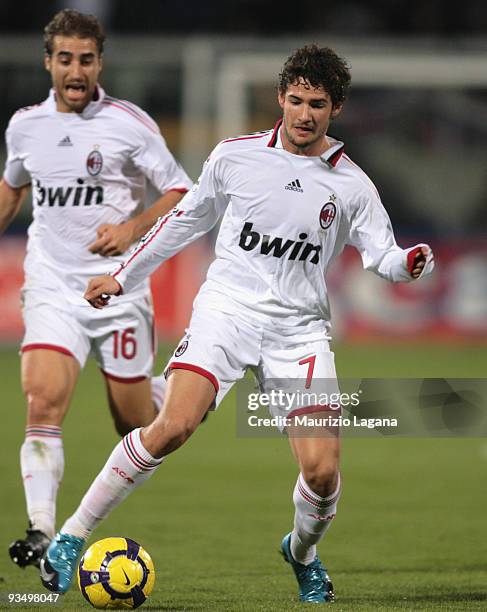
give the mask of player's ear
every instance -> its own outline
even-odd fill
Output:
[[[51,70],[51,63],[52,59],[50,55],[46,53],[45,52],[44,59],[44,66],[46,70],[50,72]]]
[[[278,94],[277,99],[278,97],[278,102],[282,110],[284,107],[285,97],[285,93],[284,93],[279,90],[278,89]]]
[[[333,119],[337,117],[340,113],[343,107],[343,104],[338,104],[334,106],[331,113],[331,118]]]

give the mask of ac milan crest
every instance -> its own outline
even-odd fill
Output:
[[[336,216],[336,206],[332,201],[328,201],[322,208],[320,212],[320,224],[323,229],[328,229],[333,222]]]
[[[88,173],[92,176],[97,176],[101,172],[103,165],[103,158],[100,152],[95,148],[88,156],[86,164]]]
[[[176,358],[182,355],[186,350],[188,346],[188,340],[185,340],[178,346],[174,354]]]

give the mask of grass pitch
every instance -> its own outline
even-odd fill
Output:
[[[230,395],[218,412],[211,416],[184,448],[168,458],[151,480],[116,510],[94,535],[98,539],[112,535],[128,536],[140,542],[152,555],[157,573],[154,593],[143,608],[153,610],[274,611],[303,609],[297,600],[295,578],[278,553],[281,538],[292,526],[293,509],[291,495],[297,472],[285,438],[252,439],[236,437],[234,394]],[[487,503],[485,476],[487,465],[487,438],[453,439],[345,438],[343,446],[343,493],[335,523],[320,546],[320,553],[333,579],[337,598],[333,610],[487,610],[487,546],[485,514]],[[0,352],[2,379],[2,473],[0,533],[0,609],[9,609],[4,598],[7,592],[42,592],[36,569],[18,570],[7,557],[8,542],[21,535],[27,525],[17,459],[23,438],[24,406],[19,384],[19,363],[15,351]],[[58,524],[70,514],[117,441],[105,405],[102,379],[91,362],[80,379],[73,405],[64,427],[66,467],[58,504]],[[486,348],[415,345],[404,347],[337,347],[336,352],[337,368],[341,376],[408,376],[485,377],[487,370]],[[60,610],[90,609],[75,587],[56,608]]]

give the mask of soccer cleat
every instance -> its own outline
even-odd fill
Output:
[[[26,531],[26,535],[25,539],[19,539],[13,542],[9,547],[9,553],[13,562],[22,568],[30,565],[34,565],[38,567],[41,559],[49,545],[50,539],[45,533],[39,530],[29,528]]]
[[[299,586],[300,600],[304,602],[317,603],[334,602],[334,597],[333,586],[327,573],[320,560],[317,556],[310,564],[306,565],[297,562],[292,556],[290,545],[291,537],[290,533],[283,538],[281,545],[281,551],[285,561],[289,563],[293,569]]]
[[[75,536],[58,532],[50,544],[45,555],[41,560],[40,565],[40,576],[42,584],[49,590],[59,593],[65,593],[69,588],[77,568],[78,562],[85,540]]]

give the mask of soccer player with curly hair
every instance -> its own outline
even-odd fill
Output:
[[[41,566],[51,579],[43,583],[54,591],[64,592],[68,589],[85,540],[108,513],[150,476],[168,454],[178,449],[193,433],[209,410],[215,409],[235,382],[252,370],[262,391],[271,394],[284,388],[292,397],[313,397],[313,392],[338,393],[334,357],[330,350],[331,322],[325,275],[332,261],[348,243],[360,251],[364,267],[388,280],[408,282],[428,274],[433,269],[432,252],[428,245],[420,244],[403,250],[396,244],[390,221],[373,183],[345,153],[344,144],[327,134],[331,120],[340,114],[350,85],[349,67],[333,50],[312,45],[299,49],[286,61],[278,85],[278,99],[283,116],[272,130],[221,141],[205,164],[197,186],[163,219],[154,225],[125,262],[111,274],[91,279],[84,297],[97,309],[105,309],[111,296],[122,296],[132,290],[158,266],[221,221],[214,254],[217,256],[195,301],[190,327],[164,370],[168,381],[167,395],[160,415],[147,427],[132,431],[119,443],[75,512],[65,523],[50,546]],[[341,487],[339,464],[340,441],[337,430],[324,425],[319,435],[308,436],[299,421],[306,415],[324,419],[335,411],[332,405],[313,404],[308,399],[283,407],[279,400],[269,405],[271,414],[286,433],[300,472],[293,490],[294,527],[281,541],[283,559],[291,565],[299,585],[300,599],[305,602],[333,602],[333,585],[317,554],[317,546],[335,518]],[[112,297],[108,313],[120,297]]]

